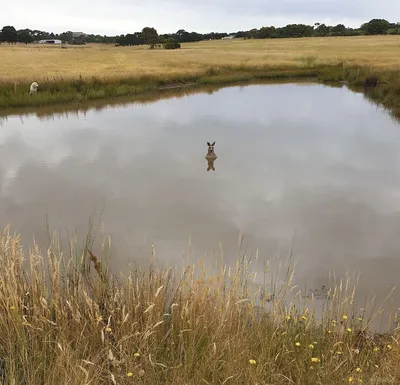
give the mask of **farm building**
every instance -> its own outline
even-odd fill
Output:
[[[39,40],[38,43],[41,44],[62,44],[62,41],[57,39],[47,39],[45,40]]]

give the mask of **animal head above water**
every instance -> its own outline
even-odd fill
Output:
[[[208,154],[212,154],[214,153],[214,149],[215,143],[214,141],[211,145],[210,142],[207,142],[208,148]]]

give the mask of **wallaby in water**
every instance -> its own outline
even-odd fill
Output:
[[[214,147],[215,143],[214,141],[211,145],[208,141],[207,143],[208,147],[208,151],[206,156],[204,157],[206,158],[208,162],[208,166],[207,171],[213,170],[214,171],[215,171],[214,162],[217,158],[217,156],[214,151]]]

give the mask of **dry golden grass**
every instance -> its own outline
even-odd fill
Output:
[[[345,81],[354,86],[363,85],[367,75],[376,74],[384,85],[369,93],[370,98],[388,108],[394,116],[400,116],[399,74],[400,70],[400,36],[360,36],[349,37],[216,41],[209,41],[186,44],[179,50],[150,49],[146,46],[138,47],[120,47],[101,45],[73,46],[63,49],[59,46],[0,45],[0,108],[44,106],[91,100],[110,99],[123,96],[136,96],[170,86],[194,84],[213,84],[224,85],[253,80],[307,78],[327,82]],[[29,84],[33,81],[39,82],[39,93],[33,96],[29,95]]]
[[[56,240],[43,252],[35,245],[28,253],[24,253],[18,237],[7,228],[0,235],[0,270],[2,278],[0,286],[0,383],[25,385],[82,384],[218,384],[331,385],[351,383],[380,384],[399,384],[400,372],[393,369],[398,365],[399,349],[397,333],[379,338],[367,335],[369,320],[353,313],[354,297],[349,281],[339,282],[329,293],[331,297],[322,320],[314,317],[312,307],[292,308],[286,297],[295,269],[291,263],[282,263],[283,276],[287,277],[282,286],[276,289],[269,310],[264,313],[256,312],[255,299],[262,289],[254,290],[251,285],[250,262],[245,256],[234,266],[222,267],[211,275],[202,264],[188,266],[181,272],[176,269],[157,269],[155,251],[149,267],[126,269],[124,276],[113,277],[108,267],[109,251],[105,245],[99,258],[90,251],[93,246],[90,236],[80,249],[75,238],[71,240],[70,251],[64,256]]]
[[[398,69],[400,65],[400,36],[362,36],[358,37],[343,37],[257,40],[209,41],[184,44],[180,50],[149,50],[147,46],[141,47],[118,47],[102,45],[72,46],[65,50],[55,46],[30,46],[20,45],[14,46],[0,45],[0,81],[39,81],[49,78],[75,79],[79,77],[95,77],[105,79],[126,78],[149,76],[153,77],[176,76],[194,76],[203,74],[205,69],[212,67],[244,67],[248,68],[291,67],[304,67],[306,63],[333,64],[343,63],[349,65],[367,66],[387,70]]]

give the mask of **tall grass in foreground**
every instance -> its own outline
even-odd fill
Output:
[[[398,384],[400,379],[398,364],[400,353],[396,333],[378,337],[368,334],[368,322],[353,311],[354,294],[348,282],[341,282],[328,293],[332,300],[322,316],[318,319],[311,308],[296,308],[284,302],[287,293],[293,291],[291,280],[295,271],[290,264],[285,265],[286,280],[261,302],[261,306],[269,304],[269,311],[257,312],[254,299],[258,293],[252,291],[249,263],[244,257],[233,266],[222,266],[219,272],[211,275],[201,266],[187,266],[181,273],[176,269],[159,269],[151,262],[147,268],[133,268],[123,276],[114,276],[109,269],[109,255],[106,241],[101,256],[93,255],[90,241],[80,251],[73,240],[67,256],[60,250],[55,240],[44,253],[35,244],[25,257],[19,238],[7,228],[0,236],[0,267],[2,279],[0,289],[0,383],[5,384],[230,384],[341,384],[349,383]]]

